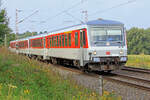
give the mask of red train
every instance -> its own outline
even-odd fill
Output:
[[[25,54],[29,56],[32,56],[37,57],[44,60],[47,60],[53,63],[63,63],[71,65],[74,65],[82,69],[87,70],[92,70],[109,71],[117,69],[121,68],[120,67],[120,66],[125,64],[127,60],[127,47],[125,29],[123,24],[117,21],[105,20],[95,20],[79,25],[77,25],[58,30],[50,32],[46,34],[43,34],[26,38],[13,41],[10,42],[10,49],[15,52]]]

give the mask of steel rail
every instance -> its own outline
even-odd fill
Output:
[[[123,84],[128,86],[136,88],[150,92],[150,87],[137,84],[132,82],[119,79],[116,79],[116,75],[118,77],[119,76],[121,78],[126,79],[124,78],[129,79],[135,80],[139,82],[140,81],[147,83],[149,83],[150,85],[150,80],[146,80],[144,79],[138,78],[131,76],[121,74],[117,73],[112,73],[112,76],[108,75],[101,75],[104,81],[105,80],[110,81]],[[70,68],[60,65],[52,65],[54,66],[61,69],[66,70],[80,74],[96,78],[99,78],[100,76],[100,74],[92,73],[85,73],[80,70],[74,68]],[[134,69],[136,69],[135,67]]]
[[[131,81],[119,80],[121,79],[116,79],[115,76],[118,76],[124,79],[125,79],[125,78],[134,80],[140,82],[138,81],[142,81],[146,83],[150,83],[150,80],[146,80],[144,79],[138,78],[131,76],[129,76],[121,74],[112,73],[113,76],[102,75],[102,78],[105,80],[118,82],[122,84],[124,84],[128,86],[129,86],[143,90],[148,91],[150,91],[150,87],[145,86],[130,82]],[[100,75],[99,74],[91,73],[85,73],[77,69],[68,68],[63,66],[64,67],[60,66],[59,67],[59,68],[70,71],[78,73],[84,75],[96,78],[99,78]]]
[[[120,70],[123,70],[130,71],[143,73],[150,74],[150,69],[138,68],[126,66],[125,66]]]
[[[118,82],[122,84],[124,84],[128,86],[129,86],[143,90],[150,91],[150,87],[145,86],[130,82],[131,81],[124,81],[119,79],[115,79],[115,76],[114,75],[118,76],[124,79],[129,79],[134,80],[139,82],[140,81],[147,83],[149,83],[150,85],[150,80],[143,79],[141,78],[137,78],[133,76],[130,76],[116,73],[118,74],[115,73],[112,73],[113,76],[102,75],[103,79],[105,80]],[[68,70],[73,72],[80,73],[80,74],[92,77],[98,78],[100,75],[99,74],[91,73],[85,73],[77,69],[73,69],[64,67],[62,69]]]
[[[116,82],[127,85],[128,86],[129,86],[143,90],[148,91],[150,91],[150,87],[145,86],[136,84],[134,83],[129,82],[117,79],[116,79],[112,77],[103,76],[103,78],[104,80]]]
[[[130,79],[137,81],[141,81],[147,83],[149,83],[150,85],[150,80],[145,79],[133,76],[126,75],[118,73],[111,73],[113,74],[120,77]]]

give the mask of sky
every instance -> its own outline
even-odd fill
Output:
[[[81,23],[81,21],[85,21],[85,14],[82,13],[82,11],[87,11],[88,16],[88,20],[95,20],[99,18],[111,20],[115,20],[124,23],[126,28],[129,29],[133,27],[145,28],[149,28],[150,26],[150,12],[149,14],[150,6],[150,0],[2,0],[3,3],[2,8],[5,8],[7,11],[7,15],[10,21],[9,26],[15,33],[16,10],[17,9],[22,11],[18,13],[18,20],[20,21],[33,13],[38,10],[38,12],[33,15],[19,24],[18,25],[19,32],[20,34],[24,32],[29,31],[33,32],[34,31],[38,32],[43,31],[50,31],[68,26]],[[127,2],[129,1],[130,3]]]

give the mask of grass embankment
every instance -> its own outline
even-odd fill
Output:
[[[116,100],[114,94],[110,94],[107,92],[105,92],[103,97],[101,97],[97,94],[86,89],[80,87],[70,80],[64,80],[59,74],[55,73],[50,70],[51,67],[48,68],[48,65],[45,64],[34,60],[30,60],[29,58],[23,56],[8,52],[5,48],[0,48],[0,100],[105,100],[109,98],[109,100]],[[120,100],[122,99],[117,99]]]
[[[126,65],[126,66],[130,66],[142,68],[150,69],[150,55],[129,55],[128,57],[128,61]]]

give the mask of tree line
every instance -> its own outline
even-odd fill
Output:
[[[138,28],[134,27],[128,30],[127,31],[127,36],[128,50],[128,54],[145,54],[150,55],[150,28],[146,29]],[[6,10],[1,10],[0,15],[0,46],[4,45],[4,43],[5,33],[7,36],[7,46],[9,46],[9,42],[13,40],[15,40],[15,35],[9,27],[8,24],[9,24],[9,20],[7,16]],[[22,34],[19,34],[18,38],[23,38],[39,34],[36,32],[32,32],[28,31]],[[38,33],[40,34],[47,33],[47,31],[43,32]]]
[[[146,54],[150,55],[150,28],[146,29],[138,28],[133,27],[135,28],[131,28],[131,29],[127,31],[127,36],[128,50],[128,54]]]
[[[1,10],[0,13],[0,46],[5,44],[4,43],[5,34],[8,35],[9,35],[8,41],[12,40],[13,38],[14,40],[14,36],[10,34],[12,30],[8,27],[9,21],[8,16],[7,18],[7,14],[5,10]]]

